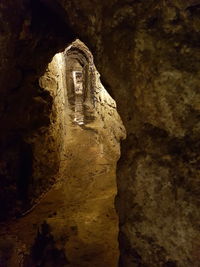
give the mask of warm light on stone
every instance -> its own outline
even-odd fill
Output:
[[[117,267],[117,257],[109,249],[116,233],[111,226],[111,221],[116,222],[116,216],[110,196],[116,195],[111,180],[116,174],[117,192],[115,206],[119,219],[119,248],[120,252],[119,267],[199,267],[200,260],[199,201],[200,192],[199,171],[200,145],[200,45],[200,4],[198,0],[182,0],[166,1],[148,0],[144,1],[92,0],[1,0],[0,5],[0,91],[0,122],[0,267],[66,266],[74,267],[92,267]],[[73,77],[73,71],[81,72],[83,79],[76,95]],[[116,109],[116,102],[118,111],[126,128],[127,138],[122,142],[120,154],[119,140],[125,137],[125,131]],[[100,243],[90,243],[87,238],[94,231]],[[110,165],[115,164],[121,154],[115,171],[110,175]],[[70,259],[83,259],[77,264]],[[82,254],[77,256],[80,250],[77,244],[81,244]],[[109,258],[116,262],[112,264],[106,260]],[[101,82],[96,67],[101,75]],[[85,46],[78,38],[84,41]]]

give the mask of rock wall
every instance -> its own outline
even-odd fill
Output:
[[[69,119],[68,105],[66,85],[66,77],[65,70],[66,66],[64,57],[62,53],[59,53],[54,56],[52,60],[49,64],[44,74],[39,81],[40,87],[45,91],[49,93],[52,99],[52,109],[50,115],[50,123],[47,129],[40,128],[37,136],[35,133],[33,137],[29,137],[28,142],[30,143],[32,142],[34,146],[33,152],[35,156],[35,160],[33,163],[33,177],[37,177],[34,179],[35,187],[39,190],[39,194],[48,190],[48,184],[53,185],[62,178],[61,165],[65,153],[66,147],[65,138],[68,130],[67,127],[67,122]]]
[[[100,81],[100,76],[96,69],[95,71],[95,79],[94,102],[94,111],[93,118],[94,116],[93,122],[89,123],[87,127],[96,129],[99,133],[101,137],[101,142],[106,144],[104,153],[108,155],[113,159],[113,156],[117,154],[116,159],[117,161],[119,158],[121,153],[119,144],[121,140],[126,139],[126,132],[125,128],[117,111],[116,101],[110,96]],[[118,153],[115,152],[118,151]]]
[[[0,220],[3,221],[19,215],[30,207],[30,203],[35,201],[34,197],[36,188],[32,187],[33,181],[36,177],[32,177],[33,169],[33,161],[37,161],[36,157],[33,153],[34,147],[29,141],[36,135],[36,137],[47,131],[51,123],[51,116],[53,101],[51,96],[48,92],[41,89],[38,82],[39,78],[44,72],[53,55],[65,44],[72,41],[73,35],[63,24],[58,15],[56,21],[56,26],[52,21],[52,11],[48,8],[43,6],[40,1],[20,1],[2,1],[0,7],[1,28],[0,41],[1,58],[0,63],[0,68],[1,72],[0,79],[1,84],[0,113],[1,120],[0,143],[0,205],[1,209]],[[55,172],[49,174],[47,170],[43,170],[48,173],[45,186],[52,183],[51,179],[55,177]],[[66,33],[68,34],[62,35],[63,25]],[[56,168],[58,163],[53,163]],[[53,36],[57,36],[54,40]]]
[[[23,206],[18,208],[18,215],[2,222],[0,233],[1,237],[0,242],[0,265],[9,267],[18,266],[34,266],[42,262],[48,262],[48,264],[66,266],[68,262],[68,248],[73,255],[73,236],[70,242],[62,236],[71,235],[69,221],[72,225],[70,216],[74,215],[73,208],[78,209],[82,202],[90,201],[94,204],[94,200],[99,193],[99,200],[103,198],[103,204],[97,202],[97,209],[102,209],[104,218],[100,224],[101,230],[105,234],[102,225],[107,219],[114,241],[106,240],[111,250],[103,252],[108,256],[107,261],[112,261],[112,253],[118,255],[116,239],[117,223],[113,199],[116,192],[115,175],[116,162],[120,154],[120,140],[125,137],[125,130],[116,108],[116,104],[101,84],[99,76],[92,60],[90,63],[93,70],[91,74],[95,83],[87,90],[92,90],[90,102],[88,96],[83,104],[91,109],[82,115],[90,115],[90,119],[85,120],[85,124],[81,125],[74,121],[74,110],[69,101],[69,94],[73,88],[68,88],[69,64],[71,64],[63,51],[55,55],[38,81],[41,94],[33,98],[34,103],[38,103],[37,110],[38,117],[44,110],[40,108],[46,105],[50,108],[45,113],[49,120],[47,125],[41,125],[25,138],[29,151],[28,155],[23,151],[24,160],[22,166],[25,170],[29,167],[30,180],[23,180],[27,188]],[[87,47],[79,41],[79,49],[85,50],[92,59],[92,55]],[[24,183],[19,183],[20,197],[24,195]],[[105,196],[102,190],[106,191],[108,202],[105,206]],[[106,217],[111,209],[112,218]],[[84,207],[80,207],[80,214],[84,213]],[[93,242],[102,243],[100,238]],[[57,256],[50,256],[54,250]],[[90,155],[85,154],[89,149]],[[74,60],[75,67],[79,67]],[[47,95],[49,102],[45,101]],[[108,209],[105,213],[104,206]],[[63,221],[60,225],[60,217]],[[78,255],[82,253],[81,248]],[[100,216],[97,210],[96,215]],[[111,252],[114,246],[115,251]],[[88,91],[86,95],[91,95]],[[31,161],[31,166],[27,165]],[[97,233],[101,237],[101,232]],[[112,220],[116,221],[115,225]]]
[[[121,266],[199,266],[199,258],[200,237],[198,227],[199,207],[199,172],[198,168],[199,148],[199,52],[198,44],[199,36],[198,26],[199,22],[199,1],[150,1],[146,2],[138,1],[126,1],[122,3],[118,1],[102,2],[98,1],[79,3],[75,1],[61,1],[60,5],[65,9],[72,27],[92,49],[99,70],[103,77],[103,81],[117,101],[120,113],[127,130],[127,139],[122,146],[122,156],[118,166],[118,190],[117,207],[120,218],[120,230]]]
[[[120,155],[120,148],[119,144],[120,140],[125,139],[126,132],[120,117],[117,111],[117,107],[116,103],[103,86],[100,79],[100,75],[95,66],[92,53],[84,43],[77,39],[70,46],[66,48],[62,55],[65,59],[66,65],[66,86],[68,94],[69,116],[70,120],[75,123],[76,109],[76,105],[82,105],[79,116],[82,116],[83,122],[82,127],[87,130],[93,130],[98,133],[102,143],[106,143],[106,147],[111,155],[113,150],[116,156],[116,149],[118,152],[117,160]],[[77,103],[73,79],[73,71],[81,71],[83,74],[83,94],[81,103]]]
[[[115,100],[111,97],[102,84],[99,73],[94,64],[93,55],[85,44],[79,40],[75,40],[64,52],[64,56],[66,61],[67,77],[67,88],[69,101],[69,105],[71,110],[71,120],[74,121],[75,112],[76,100],[75,102],[74,86],[72,80],[72,72],[75,70],[80,70],[83,72],[84,88],[82,104],[83,106],[84,128],[87,130],[96,130],[103,141],[104,139],[103,143],[107,140],[107,145],[111,151],[108,153],[112,153],[112,147],[113,145],[114,155],[118,149],[118,158],[120,155],[120,151],[119,142],[123,139],[125,139],[126,133],[125,129],[122,122],[117,110],[117,106]],[[82,68],[78,63],[77,65],[77,60],[81,60]],[[72,51],[70,54],[70,49]]]
[[[118,166],[118,191],[117,207],[120,218],[120,228],[121,266],[198,266],[200,241],[198,220],[199,218],[199,113],[199,0],[151,1],[87,1],[43,0],[35,2],[41,11],[36,17],[32,11],[37,9],[34,5],[22,7],[22,1],[11,1],[2,3],[4,24],[1,46],[3,64],[1,75],[4,79],[2,86],[6,93],[2,100],[3,125],[9,125],[9,131],[5,126],[2,132],[1,144],[5,139],[14,141],[5,143],[10,149],[3,147],[1,168],[2,180],[9,184],[9,189],[15,194],[15,187],[11,187],[17,179],[13,173],[5,174],[8,169],[7,162],[12,161],[12,166],[15,173],[19,169],[14,165],[19,166],[17,152],[13,154],[13,150],[20,151],[14,138],[9,135],[14,131],[19,132],[20,127],[16,127],[11,119],[18,106],[14,108],[15,99],[21,99],[21,94],[15,90],[16,86],[12,84],[6,77],[7,73],[12,73],[13,77],[17,77],[18,70],[17,66],[23,66],[22,76],[27,79],[27,70],[44,68],[42,61],[46,64],[49,59],[46,51],[50,43],[50,52],[65,46],[63,37],[73,32],[90,47],[95,57],[96,65],[102,76],[102,80],[106,87],[117,102],[120,113],[127,130],[127,138],[122,147],[122,156]],[[20,126],[24,125],[25,129],[30,128],[34,117],[31,113],[31,123],[26,123],[24,116],[16,116]],[[30,20],[32,27],[25,23],[27,15],[36,19]],[[56,23],[50,24],[46,24],[48,17],[55,18]],[[21,28],[23,31],[24,41],[19,44]],[[22,92],[32,92],[31,87],[29,91],[20,84]],[[24,59],[29,56],[32,60],[30,65]],[[14,207],[15,202],[7,199],[6,203],[11,203]],[[47,27],[41,27],[41,18]],[[23,107],[28,107],[23,103],[27,98],[20,102]],[[17,10],[14,16],[8,16],[14,13],[10,10]],[[10,98],[12,89],[14,89],[14,96]],[[63,25],[67,25],[68,30],[63,30]],[[60,36],[54,29],[60,29]],[[59,28],[57,21],[58,16],[60,20]],[[6,55],[12,55],[8,60]],[[28,98],[31,104],[33,98]],[[9,100],[9,105],[4,104]]]

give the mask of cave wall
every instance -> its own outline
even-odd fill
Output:
[[[73,78],[72,71],[82,71],[83,75],[83,90],[82,111],[84,119],[84,123],[83,127],[87,130],[94,130],[98,133],[102,140],[107,139],[107,145],[111,151],[113,146],[114,155],[118,149],[118,158],[120,154],[120,149],[119,144],[120,140],[125,139],[126,131],[124,126],[118,113],[117,108],[116,102],[110,95],[102,84],[100,75],[94,64],[93,56],[88,47],[84,43],[77,39],[70,46],[66,48],[63,54],[65,58],[66,66],[66,81],[67,93],[69,109],[69,116],[71,121],[74,121],[75,115],[75,110],[76,102],[75,98]]]
[[[91,102],[86,101],[90,108],[91,119],[86,121],[83,126],[74,121],[74,110],[70,104],[68,95],[69,89],[67,85],[69,74],[68,64],[75,64],[74,69],[80,66],[75,62],[68,61],[64,51],[56,54],[48,65],[44,73],[38,81],[42,92],[50,97],[51,109],[49,115],[50,123],[46,126],[42,126],[33,134],[26,137],[26,141],[32,150],[31,184],[26,184],[32,188],[27,193],[33,202],[15,218],[7,219],[7,223],[1,223],[0,236],[0,266],[6,267],[21,266],[27,267],[39,265],[68,266],[68,248],[73,251],[72,246],[74,246],[73,235],[69,229],[76,227],[75,222],[70,216],[78,216],[74,209],[80,209],[81,219],[84,223],[84,209],[88,210],[84,205],[88,199],[101,198],[102,190],[104,200],[106,192],[112,198],[108,200],[109,209],[114,210],[113,191],[116,192],[115,175],[116,163],[120,153],[120,139],[125,138],[125,129],[116,108],[116,103],[107,92],[101,83],[98,72],[95,67],[93,61],[90,62],[92,68],[91,75],[94,82],[92,88],[86,88],[92,92]],[[91,231],[87,238],[89,243],[95,240],[96,233]],[[82,42],[78,49],[84,49],[92,59],[92,54]],[[112,228],[114,218],[110,218],[106,216]],[[36,100],[40,103],[44,101],[41,97],[37,96]],[[104,210],[107,205],[103,202],[103,212],[107,214],[109,211]],[[76,245],[82,245],[83,240],[79,240]],[[112,229],[116,238],[117,232]],[[30,158],[24,159],[27,163]],[[101,219],[101,225],[105,219]],[[97,235],[101,237],[101,231]],[[100,237],[100,243],[104,242]],[[83,207],[78,206],[83,203]]]
[[[101,82],[100,75],[94,64],[93,56],[88,47],[84,43],[77,39],[71,44],[65,50],[62,54],[65,59],[66,70],[65,81],[66,79],[67,96],[69,120],[75,124],[76,124],[75,119],[76,101],[76,97],[73,79],[73,71],[81,71],[83,74],[83,91],[81,104],[82,106],[79,116],[83,116],[83,121],[82,128],[88,130],[92,130],[97,132],[102,143],[104,143],[106,139],[107,141],[106,147],[110,150],[109,153],[116,154],[116,150],[118,150],[117,157],[118,158],[120,154],[120,149],[119,144],[120,140],[125,139],[126,133],[125,128],[118,113],[116,102],[109,94]]]
[[[33,177],[33,166],[37,160],[34,154],[34,145],[31,139],[47,132],[50,126],[52,118],[53,101],[49,92],[42,89],[39,85],[39,79],[45,71],[47,65],[55,53],[66,45],[73,39],[73,34],[68,28],[66,24],[62,22],[59,16],[55,15],[56,23],[52,22],[52,12],[48,7],[44,7],[40,1],[2,1],[0,6],[1,24],[0,46],[1,52],[1,57],[0,68],[1,72],[0,79],[1,84],[0,113],[1,119],[0,144],[1,157],[0,158],[0,205],[1,209],[0,220],[3,221],[12,217],[20,216],[21,213],[28,209],[39,195],[38,189],[33,184],[36,177]],[[45,177],[48,185],[52,184],[55,175],[55,171]],[[54,162],[54,167],[57,167],[59,163]],[[66,34],[63,36],[62,31],[64,29]]]
[[[12,162],[13,173],[19,164],[17,154],[19,150],[18,144],[12,134],[21,131],[21,125],[25,129],[31,128],[34,118],[32,112],[28,124],[27,119],[21,115],[26,114],[27,104],[33,102],[31,93],[36,74],[29,74],[34,70],[41,71],[49,59],[49,53],[64,46],[66,39],[70,39],[73,31],[90,47],[95,57],[95,61],[98,69],[102,75],[102,80],[106,87],[117,102],[120,114],[127,130],[127,139],[122,145],[122,156],[118,165],[118,187],[117,208],[120,218],[120,234],[119,238],[121,251],[120,266],[198,266],[200,241],[198,220],[199,216],[199,115],[199,13],[199,0],[151,1],[102,1],[70,1],[60,0],[54,1],[44,0],[36,3],[46,3],[41,12],[51,14],[55,23],[42,27],[40,22],[31,28],[27,26],[32,35],[26,32],[24,42],[19,44],[21,29],[25,29],[24,23],[28,13],[31,19],[34,15],[34,6],[22,7],[22,1],[3,1],[1,6],[4,23],[1,27],[4,34],[1,42],[2,60],[1,68],[2,90],[7,93],[1,98],[2,106],[2,114],[4,125],[1,135],[2,151],[1,169],[2,181],[9,184],[9,189],[15,194],[15,186],[11,187],[17,178],[14,173],[5,174],[8,169],[7,162]],[[11,84],[11,80],[6,78],[9,72],[14,78],[20,68],[15,66],[24,66],[21,72],[25,82],[20,87],[22,92],[28,94],[20,103],[23,108],[20,117],[18,106],[14,105],[16,99],[20,99],[21,93],[15,90],[17,83]],[[70,34],[65,38],[63,27],[67,25],[71,27]],[[16,10],[10,21],[10,15],[12,9]],[[44,20],[44,25],[49,22],[48,15]],[[4,106],[9,99],[9,103],[10,110]],[[50,49],[46,51],[48,46],[46,40],[50,42]],[[61,21],[58,28],[56,17]],[[55,28],[60,29],[60,35],[56,32]],[[11,98],[11,88],[15,93]],[[14,203],[9,199],[5,203]],[[29,85],[26,91],[27,79]],[[44,40],[39,43],[35,40]],[[13,148],[16,152],[13,157]]]
[[[94,99],[93,116],[93,121],[86,126],[96,130],[99,134],[102,143],[105,144],[105,149],[103,148],[104,153],[109,155],[113,161],[113,157],[116,158],[116,162],[119,158],[121,153],[120,148],[120,142],[126,138],[126,130],[124,126],[120,116],[118,112],[117,106],[115,101],[106,90],[104,86],[102,85],[98,71],[97,71],[95,67],[93,74],[95,78],[94,85],[94,90],[93,95]]]
[[[117,101],[118,107],[127,131],[127,139],[122,145],[122,156],[118,165],[118,195],[116,203],[120,218],[120,234],[119,238],[121,251],[120,266],[199,266],[199,251],[200,239],[198,227],[199,207],[199,172],[198,168],[199,150],[199,51],[198,43],[199,37],[199,1],[145,1],[126,1],[122,3],[118,1],[101,2],[97,1],[80,3],[76,1],[62,1],[58,1],[66,11],[71,25],[92,50],[104,83],[107,88]]]
[[[33,144],[34,148],[33,153],[35,157],[35,161],[33,163],[33,177],[35,177],[34,182],[36,189],[39,190],[38,195],[40,195],[61,179],[63,178],[62,168],[62,164],[66,150],[66,144],[65,140],[68,130],[68,126],[67,122],[69,119],[69,113],[66,83],[66,66],[65,59],[62,52],[55,55],[49,64],[43,76],[39,79],[39,83],[40,87],[45,91],[43,92],[48,92],[52,99],[52,103],[51,112],[49,115],[50,123],[47,128],[40,127],[38,134],[34,133],[34,136],[29,137],[28,142]]]
[[[62,189],[66,191],[69,185],[65,185],[71,176],[75,177],[76,173],[74,170],[76,163],[76,159],[80,163],[83,156],[78,149],[71,151],[69,146],[78,145],[80,146],[78,137],[74,138],[74,128],[79,126],[74,121],[74,108],[69,102],[69,91],[75,88],[68,88],[69,76],[69,65],[77,62],[69,62],[64,52],[55,55],[46,68],[44,73],[37,82],[37,88],[41,94],[35,94],[32,100],[26,104],[31,105],[32,113],[36,111],[40,125],[24,137],[26,144],[23,150],[19,150],[23,156],[23,162],[18,166],[30,174],[30,180],[27,180],[27,176],[23,176],[23,180],[18,184],[20,197],[23,196],[22,202],[23,206],[13,207],[14,212],[18,211],[11,218],[7,217],[7,224],[2,220],[0,234],[2,238],[0,240],[0,265],[9,267],[16,266],[33,266],[41,262],[47,262],[52,265],[61,264],[66,265],[68,261],[66,257],[67,253],[64,243],[56,258],[50,256],[53,250],[57,254],[56,246],[66,233],[66,225],[60,226],[60,221],[57,216],[62,216],[65,220],[69,220],[63,211],[57,215],[57,212],[52,212],[55,208],[59,209],[60,202],[53,201],[48,200],[48,206],[44,199],[49,198],[49,193],[54,195],[54,184],[57,188],[62,182]],[[79,50],[83,49],[90,59],[90,69],[86,78],[87,92],[85,92],[85,101],[83,104],[86,108],[84,114],[87,117],[83,126],[83,130],[86,131],[91,139],[84,141],[89,142],[88,146],[91,150],[91,140],[95,139],[95,145],[100,151],[96,159],[106,157],[107,164],[113,165],[113,174],[116,167],[116,162],[120,154],[120,139],[125,138],[125,129],[116,108],[116,104],[103,86],[100,80],[100,76],[94,65],[92,54],[89,50],[83,43],[79,42]],[[87,193],[87,186],[92,181],[81,180],[79,176],[80,182],[78,185],[79,190]],[[49,231],[46,236],[42,231],[44,224],[48,227]],[[41,120],[45,114],[48,124]],[[65,202],[69,200],[70,195],[68,191],[69,196],[65,196]],[[105,166],[101,172],[107,171],[108,166]],[[103,187],[102,179],[99,188]],[[5,202],[5,194],[1,197]],[[83,138],[83,133],[81,133],[80,140]],[[44,110],[44,106],[48,106],[48,109]],[[108,179],[108,186],[112,182]],[[59,228],[62,233],[57,234]],[[10,151],[13,153],[13,146]],[[73,165],[70,161],[74,161]],[[62,190],[60,194],[64,194]]]

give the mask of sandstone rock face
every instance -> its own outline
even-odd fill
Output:
[[[1,265],[10,267],[17,266],[29,267],[38,265],[53,266],[67,266],[71,267],[78,266],[86,267],[93,266],[116,266],[118,259],[118,244],[117,240],[118,230],[118,220],[114,205],[114,200],[116,193],[116,163],[120,155],[120,140],[125,138],[125,129],[116,108],[116,104],[102,85],[97,71],[94,65],[92,55],[84,44],[77,40],[63,52],[56,54],[48,65],[44,74],[39,80],[39,85],[43,93],[49,96],[51,102],[48,127],[41,127],[26,139],[27,144],[32,148],[31,187],[27,193],[31,200],[27,209],[23,210],[19,216],[13,220],[1,225],[0,253],[0,261]],[[82,103],[76,103],[76,88],[71,79],[74,71],[79,71],[83,69],[83,82]],[[82,115],[82,121],[76,120],[77,105],[82,105],[78,115]],[[37,97],[33,99],[39,103],[44,102],[43,97]],[[85,54],[85,59],[83,67],[78,62],[83,63],[80,52]],[[74,59],[70,58],[69,49],[73,49]],[[88,67],[88,73],[84,70]]]
[[[33,144],[34,148],[33,152],[35,159],[33,162],[33,168],[34,186],[33,190],[36,195],[42,195],[40,194],[49,190],[48,186],[52,185],[59,180],[60,176],[63,175],[59,172],[61,166],[60,164],[63,160],[64,155],[65,151],[65,138],[68,130],[67,127],[67,120],[69,120],[69,115],[67,111],[68,104],[67,99],[67,95],[65,73],[65,61],[61,53],[54,56],[45,73],[39,80],[40,87],[51,96],[52,102],[52,107],[49,119],[50,119],[50,123],[48,128],[44,129],[41,127],[38,132],[38,136],[35,132],[34,136],[29,137],[28,142]],[[39,101],[42,99],[36,99]]]
[[[199,39],[199,1],[185,1],[163,2],[149,1],[145,3],[140,1],[128,1],[121,3],[115,0],[105,4],[96,0],[95,12],[92,4],[87,1],[81,4],[76,1],[61,1],[62,7],[66,9],[71,25],[92,48],[94,52],[96,62],[105,82],[117,101],[120,113],[128,133],[128,137],[122,147],[123,152],[118,168],[118,190],[117,207],[120,218],[120,228],[121,266],[199,266],[199,257],[200,237],[198,228],[199,206],[199,172],[198,167],[199,145],[199,49],[197,44]]]
[[[4,24],[9,29],[4,31],[1,47],[4,55],[12,55],[17,61],[13,60],[5,61],[6,57],[2,57],[2,75],[5,79],[3,85],[6,92],[1,100],[2,104],[3,123],[10,126],[5,127],[1,134],[2,151],[1,170],[2,179],[6,184],[7,192],[11,192],[15,195],[16,190],[15,185],[17,178],[12,172],[7,173],[8,168],[8,162],[12,162],[12,168],[14,173],[18,172],[20,164],[18,155],[20,150],[16,136],[23,124],[24,129],[30,128],[35,118],[32,113],[28,122],[24,115],[19,116],[18,105],[13,104],[21,98],[20,114],[27,114],[27,107],[33,106],[32,91],[34,92],[36,77],[47,62],[52,51],[66,46],[65,36],[70,40],[72,31],[91,48],[95,58],[96,65],[102,76],[103,83],[115,99],[127,131],[127,138],[122,147],[122,154],[118,167],[118,187],[117,208],[120,218],[120,228],[121,266],[198,266],[200,261],[199,256],[200,239],[199,232],[199,107],[199,0],[154,1],[102,1],[98,0],[90,1],[43,0],[34,2],[41,8],[41,12],[36,18],[33,11],[35,6],[26,6],[23,13],[21,1],[2,2],[2,18],[9,24]],[[31,23],[34,27],[28,27],[28,34],[21,34],[24,38],[23,45],[19,43],[21,28],[26,19],[18,14],[29,14],[30,19],[35,18]],[[18,86],[21,91],[14,91],[12,98],[10,89],[17,88],[4,77],[9,72],[15,77],[26,77],[26,80],[18,78],[23,83]],[[42,14],[51,14],[51,19],[55,18],[56,23],[41,28],[40,18]],[[61,20],[60,25],[67,25],[69,29],[65,31],[56,25],[58,16]],[[15,204],[15,196],[7,199],[6,203],[12,203],[5,211]],[[12,116],[17,110],[17,119],[21,118],[17,125],[13,121]],[[11,9],[17,10],[11,21],[8,16]],[[25,144],[21,149],[31,156],[30,149]],[[24,59],[26,54],[30,56],[29,65]],[[24,66],[23,70],[20,75],[17,66]],[[35,75],[26,72],[31,70],[37,70]],[[56,34],[55,28],[60,29],[61,35]],[[27,169],[26,176],[32,171]],[[16,51],[20,48],[20,57]],[[4,195],[3,200],[11,193]],[[49,21],[46,16],[43,21]],[[21,94],[27,96],[22,99]],[[21,20],[18,25],[19,16]]]

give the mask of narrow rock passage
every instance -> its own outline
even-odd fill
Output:
[[[76,125],[71,127],[67,142],[68,144],[65,160],[63,163],[66,175],[61,183],[48,192],[32,212],[17,220],[13,224],[8,226],[10,234],[10,238],[18,239],[18,246],[26,256],[36,237],[39,226],[45,221],[50,227],[51,234],[58,249],[64,250],[66,256],[69,263],[66,266],[74,267],[116,267],[118,259],[118,244],[117,240],[118,230],[118,219],[114,207],[114,198],[116,194],[116,185],[115,168],[118,149],[114,154],[115,147],[110,148],[105,137],[103,144],[100,140],[101,138],[96,131],[86,130]],[[48,259],[44,259],[46,266],[58,266],[54,264],[48,265]],[[14,259],[10,266],[17,266]],[[49,258],[49,253],[47,252],[44,257]],[[28,261],[27,266],[32,266]]]
[[[62,215],[64,212],[68,220],[66,226],[68,234],[68,241],[66,244],[66,249],[69,261],[71,266],[77,266],[88,267],[117,266],[118,254],[118,245],[117,241],[118,229],[118,219],[114,207],[114,198],[116,194],[116,181],[115,173],[116,155],[109,155],[102,150],[102,145],[107,146],[106,141],[100,143],[98,134],[94,132],[81,129],[80,127],[75,127],[72,132],[73,140],[70,145],[68,155],[72,155],[68,159],[69,163],[68,168],[70,175],[67,180],[63,189],[63,193],[66,203],[63,207],[65,212],[62,211],[60,219],[63,220]],[[55,221],[53,217],[52,223]]]
[[[101,83],[99,74],[94,65],[92,55],[88,49],[81,41],[77,40],[63,52],[54,56],[45,73],[39,80],[39,84],[52,99],[50,122],[48,129],[41,128],[38,133],[27,140],[33,145],[32,175],[27,188],[28,199],[21,204],[27,207],[28,202],[37,204],[29,210],[18,216],[18,218],[0,228],[0,235],[4,238],[0,238],[0,267],[2,262],[7,267],[60,267],[64,266],[73,267],[116,267],[119,255],[118,246],[118,218],[114,206],[114,200],[116,193],[116,164],[120,154],[120,140],[126,137],[126,132],[117,110],[116,104]],[[73,82],[73,73],[84,76],[81,84],[78,78]],[[26,168],[25,164],[21,167]],[[1,250],[3,255],[1,259]]]

